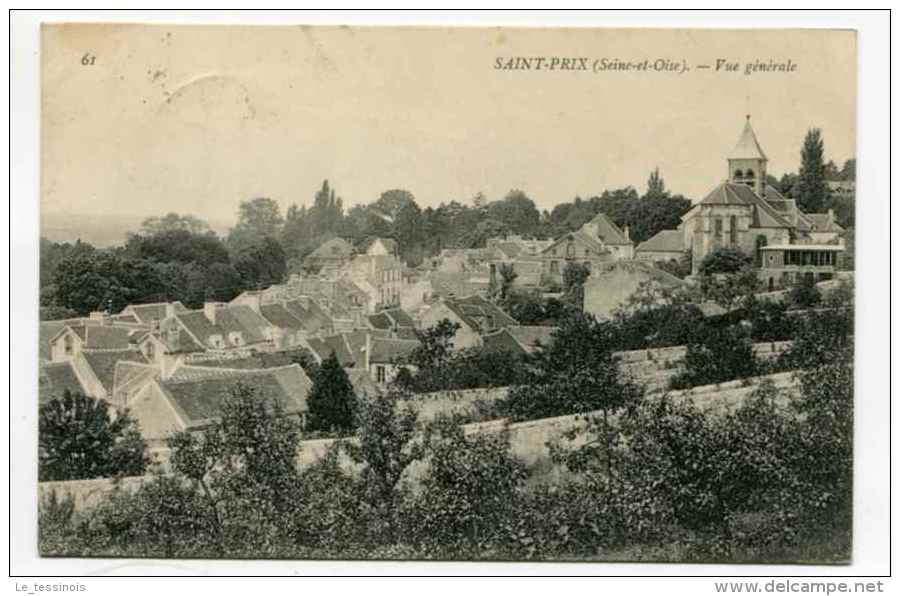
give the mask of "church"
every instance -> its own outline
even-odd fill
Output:
[[[799,209],[795,200],[786,198],[767,182],[767,158],[751,125],[749,114],[737,143],[727,157],[727,179],[713,189],[684,215],[677,230],[664,230],[637,247],[635,257],[639,259],[656,260],[665,256],[677,257],[690,250],[692,258],[692,273],[697,275],[700,264],[708,254],[721,247],[736,247],[753,256],[762,281],[771,290],[798,282],[801,276],[817,281],[832,278],[844,246],[842,236],[843,230],[834,220],[833,211],[826,214],[808,214]]]

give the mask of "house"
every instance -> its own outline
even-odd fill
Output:
[[[400,308],[408,313],[415,314],[419,312],[432,298],[434,294],[434,287],[431,280],[428,276],[420,276],[418,274],[408,279],[407,283],[403,285],[400,291]]]
[[[85,324],[65,324],[49,341],[49,354],[51,362],[58,362],[72,358],[84,350],[121,350],[133,348],[142,332],[141,330],[128,327],[114,326],[110,323],[106,324]]]
[[[80,393],[88,396],[88,391],[75,373],[71,361],[64,361],[60,362],[46,362],[39,367],[38,386],[38,398],[39,404],[43,404],[53,399],[60,398],[68,391],[72,394]]]
[[[516,321],[494,304],[477,294],[462,298],[446,298],[428,308],[420,317],[420,328],[430,328],[435,326],[445,319],[460,325],[453,340],[453,349],[462,349],[484,345],[481,336],[495,332],[505,327],[518,325]]]
[[[392,336],[408,339],[415,339],[415,323],[410,315],[400,308],[396,307],[383,310],[373,315],[369,315],[367,321],[370,329],[378,330]]]
[[[366,255],[357,256],[345,266],[342,272],[344,277],[350,279],[367,293],[368,303],[373,311],[380,306],[399,305],[401,292],[406,282],[403,263],[394,255]]]
[[[546,283],[562,285],[565,268],[571,264],[582,264],[589,269],[602,263],[611,262],[616,258],[612,250],[587,233],[581,230],[566,233],[542,252],[542,277]]]
[[[807,218],[811,221],[811,227],[808,233],[809,238],[812,244],[838,244],[845,247],[844,237],[845,229],[837,223],[833,210],[829,209],[825,214],[807,214]]]
[[[508,352],[518,355],[531,355],[548,346],[552,343],[554,334],[558,328],[551,326],[524,326],[514,325],[502,329],[493,333],[482,336],[484,350],[488,352]]]
[[[617,309],[625,305],[630,297],[644,284],[651,284],[667,288],[680,288],[688,285],[684,281],[658,268],[646,261],[618,261],[595,268],[584,284],[584,295],[583,310],[599,319],[609,319]]]
[[[685,245],[685,238],[684,233],[680,230],[662,230],[652,237],[638,245],[635,249],[635,257],[638,260],[655,261],[662,261],[679,260],[684,257],[688,249]]]
[[[151,446],[160,446],[173,432],[202,430],[221,417],[223,404],[238,383],[242,383],[256,390],[258,399],[273,400],[280,405],[284,415],[303,420],[307,409],[307,398],[313,384],[298,364],[291,364],[281,367],[258,369],[228,369],[216,367],[184,366],[167,378],[152,378],[130,397],[126,404],[133,418],[137,420],[143,436]]]
[[[347,241],[341,238],[336,237],[325,242],[304,258],[304,266],[308,269],[339,268],[345,265],[352,257],[354,253],[353,246]]]
[[[401,368],[413,368],[409,363],[409,356],[422,344],[416,339],[403,339],[392,337],[376,337],[368,335],[366,368],[375,384],[380,387],[390,384],[396,377]]]
[[[482,296],[487,295],[490,288],[489,272],[482,276],[474,272],[450,273],[435,271],[430,273],[428,279],[433,290],[432,297],[441,298],[452,298],[477,294]]]
[[[605,214],[601,212],[581,227],[580,231],[596,241],[609,250],[615,260],[629,260],[634,258],[634,245],[631,239],[628,225],[623,229],[618,226]]]
[[[131,304],[122,309],[118,316],[124,321],[131,319],[140,324],[145,326],[149,326],[155,321],[160,321],[164,319],[175,315],[176,313],[187,312],[188,309],[179,301],[165,302],[138,304]]]
[[[398,256],[398,245],[395,239],[375,237],[367,240],[360,246],[363,253],[370,256],[382,256],[389,255]]]
[[[748,115],[742,132],[735,147],[727,156],[727,179],[713,189],[683,217],[679,229],[684,233],[684,247],[692,252],[693,274],[698,273],[700,265],[708,254],[720,247],[736,247],[755,257],[761,278],[770,288],[791,283],[808,274],[817,279],[826,279],[833,275],[841,250],[830,244],[820,244],[814,235],[818,226],[830,231],[821,234],[838,234],[826,219],[815,214],[807,214],[798,208],[795,201],[786,198],[766,182],[768,160],[757,139]],[[787,248],[794,245],[806,245],[805,249]],[[804,252],[806,256],[795,257]]]

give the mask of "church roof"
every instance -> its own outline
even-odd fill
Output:
[[[735,147],[728,156],[729,159],[757,159],[768,160],[761,148],[750,123],[750,117],[748,114],[745,125],[740,137]]]
[[[743,205],[752,207],[752,227],[795,227],[787,221],[770,205],[755,193],[752,188],[742,184],[724,182],[712,190],[699,204],[704,205]]]

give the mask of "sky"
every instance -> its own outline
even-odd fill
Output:
[[[451,200],[469,201],[479,191],[493,201],[515,188],[524,190],[542,208],[630,185],[643,191],[649,172],[658,166],[669,189],[698,201],[726,176],[726,155],[738,139],[748,113],[773,175],[798,169],[803,136],[810,127],[822,128],[827,157],[840,165],[855,154],[856,41],[854,32],[831,30],[499,29],[180,26],[67,24],[44,26],[42,41],[42,209],[45,214],[105,214],[151,216],[173,211],[219,221],[234,219],[240,201],[265,195],[283,206],[309,204],[326,178],[348,206],[371,202],[384,190],[401,187],[412,192],[422,208]],[[585,57],[590,70],[500,70],[494,66],[516,56]],[[663,60],[691,65],[691,72],[592,71],[601,59],[637,62]],[[744,74],[745,62],[794,62],[794,71]],[[718,59],[742,65],[737,72],[714,70]]]

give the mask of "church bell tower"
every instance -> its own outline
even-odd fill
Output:
[[[748,114],[740,137],[735,147],[728,156],[728,181],[735,184],[743,184],[751,187],[759,197],[765,197],[767,159],[750,124],[750,115]]]

